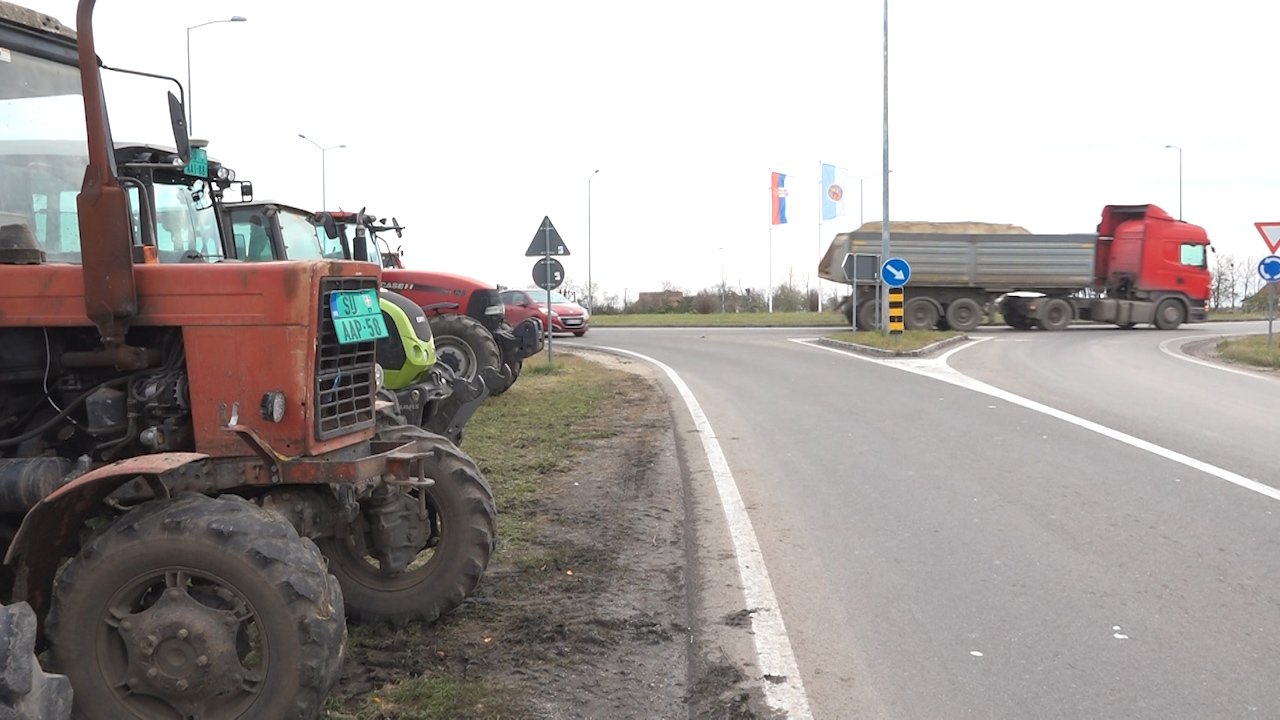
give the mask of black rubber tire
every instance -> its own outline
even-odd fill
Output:
[[[348,615],[352,621],[387,622],[398,625],[412,621],[433,622],[462,603],[478,586],[495,547],[497,514],[492,491],[474,461],[465,453],[443,437],[413,426],[400,426],[380,431],[380,440],[418,440],[420,449],[430,448],[432,455],[426,471],[436,483],[427,490],[428,507],[438,518],[441,539],[435,547],[422,551],[430,557],[419,567],[397,575],[384,575],[372,560],[357,556],[349,542],[338,538],[324,538],[319,544],[342,588]]]
[[[1061,331],[1069,327],[1074,318],[1074,310],[1069,302],[1062,298],[1052,298],[1046,301],[1041,313],[1040,327],[1047,331]]]
[[[877,329],[877,301],[865,301],[858,307],[857,314],[857,330],[869,331]]]
[[[904,308],[904,324],[906,330],[933,330],[940,318],[940,313],[937,306],[927,298],[918,297],[907,301]]]
[[[522,370],[523,360],[516,360],[514,363],[507,366],[511,374],[512,380],[512,385],[517,380]]]
[[[1154,325],[1161,330],[1175,330],[1185,321],[1186,313],[1183,303],[1171,298],[1166,298],[1158,303],[1155,310]]]
[[[141,717],[262,718],[310,719],[321,716],[326,698],[338,679],[345,650],[346,629],[341,591],[314,542],[301,537],[283,517],[239,497],[187,495],[147,502],[130,511],[90,542],[64,569],[55,588],[47,629],[53,665],[72,679],[77,717],[89,720]],[[185,704],[196,696],[216,705],[197,709]],[[234,633],[234,642],[220,642],[221,631]],[[157,692],[170,693],[170,700],[162,700]],[[244,665],[256,661],[256,672]],[[189,624],[196,631],[182,635]]]
[[[72,688],[66,676],[44,673],[34,653],[37,630],[37,619],[34,612],[26,602],[20,602],[8,606],[0,605],[0,720],[24,720],[30,718],[45,720],[65,720],[70,717],[72,706]]]
[[[451,368],[455,374],[467,380],[474,380],[483,368],[490,367],[500,371],[503,366],[500,350],[492,334],[478,321],[466,315],[452,314],[430,316],[429,321],[435,344],[438,360]],[[490,388],[490,394],[498,394],[507,388]]]
[[[945,322],[951,329],[963,332],[971,332],[981,325],[983,317],[983,311],[978,302],[970,298],[959,298],[949,303],[945,311]]]
[[[1029,330],[1033,329],[1034,325],[1029,319],[1022,315],[1004,315],[1004,321],[1008,326],[1016,330]]]

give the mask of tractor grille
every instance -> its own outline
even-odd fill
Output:
[[[377,280],[373,278],[324,278],[321,282],[319,314],[320,325],[316,361],[315,410],[317,438],[322,440],[374,426],[375,372],[376,343],[371,341],[344,345],[339,343],[331,314],[330,296],[333,292],[371,289],[377,291]]]

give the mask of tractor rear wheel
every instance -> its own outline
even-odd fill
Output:
[[[323,712],[326,697],[338,679],[345,645],[345,624],[341,592],[314,543],[299,536],[286,520],[239,497],[188,495],[144,503],[109,526],[67,564],[56,585],[47,628],[54,666],[71,678],[76,716],[90,720],[122,718],[316,718]]]
[[[418,440],[418,450],[431,449],[425,472],[435,483],[425,490],[428,530],[418,534],[423,543],[404,571],[384,566],[367,551],[373,539],[366,534],[375,509],[367,502],[361,502],[364,521],[353,527],[347,537],[322,539],[319,544],[342,588],[348,614],[353,621],[389,622],[399,625],[415,620],[431,623],[456,607],[477,588],[494,549],[496,534],[496,510],[492,491],[472,459],[443,437],[410,425],[384,429],[379,435],[379,440]],[[410,510],[417,510],[419,488],[409,491]]]
[[[483,368],[494,368],[501,374],[502,363],[500,350],[492,334],[478,321],[466,315],[452,314],[443,314],[430,317],[429,321],[435,344],[438,360],[451,368],[456,376],[473,381]],[[507,388],[489,388],[491,394],[496,394]]]

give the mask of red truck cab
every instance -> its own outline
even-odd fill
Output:
[[[1185,303],[1185,320],[1193,322],[1205,320],[1211,287],[1211,274],[1208,267],[1208,254],[1212,245],[1203,227],[1175,219],[1155,205],[1109,205],[1104,208],[1097,234],[1096,282],[1103,286],[1110,297],[1128,300],[1159,301],[1163,298],[1175,297]]]

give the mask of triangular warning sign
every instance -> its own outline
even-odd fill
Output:
[[[1280,222],[1256,222],[1255,226],[1264,239],[1271,253],[1274,254],[1280,251]]]
[[[548,217],[545,216],[529,247],[525,253],[527,257],[544,256],[548,255],[555,256],[569,256],[570,252],[556,229]]]

